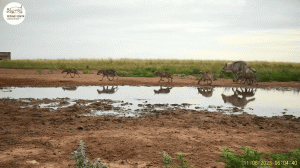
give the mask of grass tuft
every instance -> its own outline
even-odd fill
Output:
[[[221,162],[225,163],[225,168],[239,167],[242,168],[270,168],[275,165],[279,168],[294,168],[299,167],[300,159],[300,148],[296,149],[291,152],[287,154],[280,153],[274,154],[272,153],[264,154],[264,152],[260,152],[260,153],[255,150],[253,150],[248,146],[240,148],[240,149],[244,150],[243,155],[239,155],[235,154],[235,152],[230,150],[230,149],[225,147],[218,151],[222,151],[222,153],[219,157],[222,159],[217,159],[216,162]],[[267,159],[269,161],[264,161],[263,157]]]

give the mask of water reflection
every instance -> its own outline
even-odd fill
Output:
[[[155,90],[154,88],[154,93],[157,94],[167,94],[171,92],[169,91],[173,88],[171,87],[162,88],[162,87],[161,85],[159,90]]]
[[[197,88],[198,90],[198,94],[199,92],[202,96],[207,97],[212,97],[213,93],[213,89],[214,91],[213,87],[199,87]]]
[[[118,86],[114,87],[113,85],[110,89],[108,87],[110,86],[106,86],[106,89],[104,85],[102,90],[97,89],[98,94],[104,94],[102,93],[107,94],[113,94],[118,90]]]
[[[8,87],[0,87],[0,90],[3,92],[12,92],[12,89],[14,88]]]
[[[244,91],[243,88],[240,88],[240,91],[239,88],[234,88],[237,90],[234,91],[232,87],[232,89],[234,92],[237,92],[237,94],[242,96],[245,97],[253,97],[255,94],[257,90],[256,88],[244,88]]]
[[[65,91],[67,90],[68,91],[73,91],[77,90],[77,87],[75,86],[66,86],[61,88]]]
[[[51,99],[64,98],[69,98],[69,103],[73,102],[79,99],[86,101],[95,100],[100,100],[105,99],[122,103],[116,103],[113,105],[117,108],[126,108],[127,112],[134,114],[138,110],[145,111],[145,102],[153,110],[161,110],[161,107],[166,107],[163,109],[178,108],[191,109],[199,111],[206,109],[209,111],[220,111],[230,114],[235,109],[242,110],[247,113],[260,116],[281,116],[283,111],[287,115],[292,115],[300,117],[299,88],[284,87],[268,88],[256,88],[214,87],[210,86],[188,87],[171,87],[164,86],[160,87],[132,86],[118,86],[107,85],[103,86],[84,86],[72,87],[45,87],[0,87],[0,98],[8,99],[6,98],[20,99],[21,102],[23,98],[43,99],[44,98]],[[124,103],[121,101],[126,101],[128,105],[123,106]],[[182,106],[182,104],[188,104],[189,106]]]
[[[239,90],[238,88],[232,88],[232,90],[234,94],[230,96],[225,96],[227,95],[221,94],[224,103],[229,103],[233,105],[233,106],[240,107],[244,107],[250,102],[255,100],[255,98],[249,99],[246,98],[249,97],[253,97],[255,95],[256,89],[251,88],[247,88]],[[239,95],[241,96],[243,97],[239,97]]]

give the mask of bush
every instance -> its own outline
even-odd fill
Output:
[[[90,70],[85,69],[84,71],[83,69],[83,74],[92,74],[92,71]]]
[[[85,145],[82,140],[80,140],[78,149],[71,153],[72,155],[74,155],[69,158],[72,159],[76,160],[76,164],[77,168],[109,168],[106,164],[102,163],[100,159],[100,158],[95,159],[92,163],[89,161],[85,155]]]
[[[243,168],[270,168],[270,166],[274,166],[275,165],[279,168],[286,168],[286,167],[290,168],[294,168],[299,167],[300,159],[300,148],[296,149],[288,154],[284,154],[280,153],[276,154],[269,153],[266,155],[264,155],[264,152],[259,153],[255,150],[252,150],[250,147],[246,146],[241,148],[240,149],[244,150],[243,155],[238,155],[236,154],[228,148],[221,148],[224,150],[218,150],[223,152],[222,153],[219,157],[223,159],[217,159],[216,162],[221,162],[225,163],[225,168],[232,168],[236,167]],[[265,158],[269,158],[269,160],[274,159],[271,161],[266,161],[262,158],[263,154]]]
[[[172,166],[172,168],[193,168],[195,167],[191,167],[188,163],[186,159],[183,157],[187,156],[184,154],[177,153],[175,154],[176,158],[178,158],[180,161],[180,167],[176,166]],[[164,152],[157,152],[161,154],[162,154],[163,161],[163,165],[164,164],[166,168],[170,167],[173,161],[173,158],[170,156],[169,155],[167,152],[163,151]]]

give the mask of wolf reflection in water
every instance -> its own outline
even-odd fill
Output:
[[[75,86],[65,86],[61,88],[65,91],[67,90],[68,91],[73,91],[77,90],[77,87]]]
[[[112,86],[109,90],[108,86],[106,86],[106,89],[104,85],[102,90],[97,89],[98,94],[103,94],[101,93],[108,94],[113,94],[118,90],[118,86],[116,87]]]
[[[163,87],[161,85],[159,90],[154,90],[154,93],[157,94],[166,94],[170,93],[170,89],[171,91],[172,87],[161,88]]]
[[[223,94],[221,94],[222,98],[224,102],[225,103],[229,103],[233,105],[233,106],[240,107],[244,107],[250,102],[255,100],[255,98],[254,98],[247,100],[247,97],[253,97],[255,95],[256,89],[250,88],[245,88],[243,91],[242,87],[240,91],[238,88],[232,88],[232,90],[234,93],[233,95],[229,96],[227,96]],[[241,96],[243,97],[239,97],[239,95]]]
[[[197,90],[198,88],[198,93],[199,93],[205,97],[212,97],[213,93],[213,88],[215,87],[198,87]]]

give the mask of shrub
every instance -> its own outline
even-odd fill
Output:
[[[223,160],[219,159],[216,160],[216,162],[223,162],[226,164],[225,167],[226,168],[238,167],[241,168],[249,167],[250,168],[261,168],[266,166],[257,165],[256,162],[256,161],[260,163],[262,162],[260,161],[265,161],[260,156],[264,154],[263,152],[259,153],[257,151],[253,150],[251,150],[251,148],[246,146],[246,147],[239,148],[243,150],[244,150],[243,155],[239,155],[235,154],[235,152],[230,150],[229,148],[224,147],[222,153],[219,157],[223,158]],[[221,151],[220,149],[219,151]]]
[[[84,71],[83,69],[83,74],[92,74],[92,71],[90,70],[85,69]]]
[[[195,167],[191,167],[188,163],[186,159],[184,157],[187,155],[183,154],[177,153],[175,154],[176,158],[178,158],[180,161],[180,167],[176,166],[172,166],[172,168],[193,168]],[[173,158],[170,156],[169,155],[167,152],[163,151],[164,152],[157,152],[161,154],[162,154],[163,161],[163,165],[164,164],[166,168],[170,167],[172,163],[174,158]]]
[[[72,159],[76,160],[76,164],[77,168],[109,168],[106,164],[102,163],[100,159],[100,158],[95,159],[92,163],[89,161],[85,155],[85,145],[82,140],[80,140],[78,149],[71,153],[72,155],[74,155],[69,158]]]
[[[288,153],[288,154],[279,153],[275,154],[271,153],[268,153],[271,158],[275,161],[275,165],[277,164],[281,164],[277,166],[277,168],[294,167],[299,167],[300,159],[300,148],[297,149],[293,150],[293,151]]]

